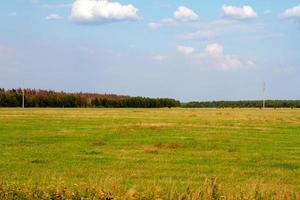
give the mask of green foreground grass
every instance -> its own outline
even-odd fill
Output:
[[[300,109],[183,109],[176,109],[13,109],[0,109],[0,198],[12,199],[17,198],[76,198],[80,197],[104,199],[111,197],[118,199],[134,198],[141,199],[214,199],[222,198],[231,199],[256,198],[299,199],[300,184]]]

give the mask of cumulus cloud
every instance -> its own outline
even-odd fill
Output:
[[[86,24],[101,24],[114,22],[121,21],[131,21],[139,19],[138,13],[138,9],[131,4],[123,5],[117,2],[111,2],[107,0],[77,0],[72,4],[71,18],[74,22]]]
[[[247,5],[242,7],[228,6],[224,5],[222,8],[223,14],[223,16],[229,18],[238,20],[242,20],[253,19],[257,17],[257,13],[255,11],[251,6]]]
[[[214,55],[212,56],[217,55],[222,55],[223,53],[223,46],[218,43],[213,43],[208,45],[207,45],[206,49],[206,53],[210,54],[208,55]]]
[[[194,22],[199,20],[199,16],[191,9],[184,6],[180,6],[173,14],[173,18],[170,18],[162,19],[156,22],[152,22],[148,24],[148,28],[151,30],[153,30],[157,29],[162,26],[167,25],[175,25],[181,23]]]
[[[194,53],[194,48],[192,47],[187,46],[177,45],[176,48],[177,52],[181,53],[185,55],[189,55],[193,53]]]
[[[199,16],[191,9],[184,6],[179,7],[176,11],[175,11],[173,15],[176,20],[183,22],[190,22],[197,21],[199,20]]]
[[[216,65],[215,65],[218,69],[223,71],[236,70],[242,68],[244,64],[242,62],[239,58],[232,56],[226,56],[226,55],[221,57],[216,60]]]
[[[211,43],[206,46],[204,51],[196,53],[194,48],[186,46],[177,46],[176,49],[179,52],[185,55],[189,56],[190,59],[196,59],[196,60],[206,64],[206,65],[214,68],[221,71],[235,71],[244,68],[250,68],[255,67],[255,62],[254,62],[250,60],[246,60],[242,59],[237,56],[233,55],[228,55],[224,53],[224,48],[220,43],[216,42],[215,43]]]
[[[287,9],[284,13],[281,14],[282,18],[289,19],[300,19],[300,5],[298,6],[296,6],[292,8]]]
[[[51,14],[49,15],[44,19],[49,20],[57,20],[61,19],[61,16],[60,16],[56,14]]]
[[[205,51],[204,57],[209,60],[212,64],[212,66],[213,66],[219,70],[224,71],[237,70],[241,68],[250,67],[251,67],[255,66],[254,62],[249,60],[245,61],[236,56],[224,54],[224,48],[221,44],[217,43],[207,44]]]

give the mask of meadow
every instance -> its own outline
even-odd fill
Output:
[[[300,185],[300,109],[187,109],[181,108],[141,109],[40,109],[0,108],[0,199],[146,199],[299,199]]]

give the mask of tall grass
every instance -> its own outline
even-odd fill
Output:
[[[103,186],[93,186],[84,184],[68,186],[62,182],[55,185],[50,185],[46,187],[35,185],[22,185],[16,184],[0,183],[0,200],[16,200],[20,199],[25,200],[45,200],[49,199],[56,200],[80,200],[84,199],[113,200],[179,200],[258,200],[300,200],[300,194],[296,192],[290,191],[279,187],[269,188],[259,184],[253,185],[249,185],[242,187],[240,186],[230,190],[224,189],[221,184],[219,184],[216,178],[212,179],[208,179],[198,188],[185,187],[186,189],[182,190],[178,189],[176,185],[172,184],[170,185],[169,189],[163,189],[160,187],[155,185],[145,188],[131,187],[133,188],[126,189],[117,185]]]

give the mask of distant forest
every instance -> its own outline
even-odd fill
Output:
[[[93,107],[122,108],[150,108],[173,107],[177,107],[181,106],[180,102],[174,99],[164,98],[156,98],[134,97],[109,94],[82,93],[72,93],[58,92],[50,90],[46,90],[24,89],[24,100],[25,107],[55,107],[59,108],[63,107],[70,108]],[[23,95],[22,89],[9,89],[11,90],[0,89],[0,107],[22,107]]]
[[[157,98],[137,97],[133,97],[121,95],[109,94],[83,93],[74,93],[58,92],[50,90],[45,90],[25,89],[24,92],[25,107],[35,107],[78,108],[90,107],[105,108],[154,108],[173,107],[196,108],[262,108],[262,100],[244,101],[217,101],[197,102],[181,103],[178,100],[169,98]],[[22,99],[23,93],[22,89],[12,89],[6,90],[0,88],[0,107],[22,107]],[[266,108],[300,108],[300,100],[267,100],[265,104]]]
[[[217,101],[197,102],[191,102],[183,104],[182,106],[188,108],[262,108],[263,106],[263,101],[261,100],[254,100],[252,101]],[[268,108],[300,108],[300,100],[266,100],[265,103],[265,107]]]

